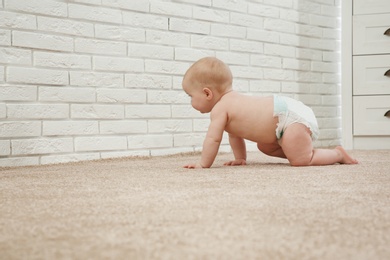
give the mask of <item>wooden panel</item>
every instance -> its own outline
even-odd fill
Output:
[[[353,95],[373,95],[390,94],[390,55],[376,55],[372,56],[357,56],[353,57]]]
[[[353,98],[353,103],[354,111],[353,115],[354,123],[354,135],[390,135],[390,116],[385,116],[386,112],[390,112],[390,95],[385,95],[383,96],[357,96]]]
[[[383,14],[379,15],[373,15],[353,16],[353,55],[372,54],[390,54],[390,14]],[[385,32],[388,30],[388,36]]]
[[[388,0],[354,0],[353,3],[353,11],[354,15],[361,14],[372,14],[389,13],[390,11],[390,1]]]

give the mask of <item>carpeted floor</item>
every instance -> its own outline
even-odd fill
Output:
[[[286,161],[272,158],[256,153],[249,153],[249,165],[242,167],[223,167],[223,162],[231,158],[231,154],[219,155],[212,169],[190,170],[180,168],[184,164],[198,159],[200,155],[183,155],[149,158],[131,158],[46,166],[0,169],[0,259],[264,259],[390,259],[390,150],[384,151],[352,151],[352,155],[360,161],[360,165],[339,165],[297,168],[289,166]]]

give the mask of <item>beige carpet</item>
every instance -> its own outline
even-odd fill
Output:
[[[256,153],[249,153],[249,165],[244,167],[223,167],[221,163],[231,158],[231,154],[219,155],[213,168],[204,170],[189,170],[180,168],[186,163],[198,159],[199,155],[183,155],[149,158],[132,158],[47,166],[0,169],[0,259],[11,259],[367,259],[371,260],[390,259],[390,151],[352,151],[352,155],[361,161],[359,165],[338,165],[319,167],[295,168],[288,165],[286,161],[272,158]]]

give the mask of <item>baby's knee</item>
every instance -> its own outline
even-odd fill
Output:
[[[290,165],[296,167],[311,166],[312,164],[312,156],[310,155],[306,156],[303,156],[299,158],[293,159],[289,159]]]

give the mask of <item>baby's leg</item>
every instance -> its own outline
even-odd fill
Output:
[[[296,123],[289,126],[284,133],[282,139],[280,140],[280,144],[287,158],[292,166],[326,165],[329,165],[337,163],[351,164],[355,164],[358,162],[348,155],[342,147],[338,147],[334,149],[313,149],[311,134],[310,130],[304,125],[299,123]]]
[[[257,146],[260,151],[269,156],[277,157],[282,158],[287,158],[283,151],[282,147],[276,142],[277,143],[270,143],[272,144],[266,143],[258,143]]]

